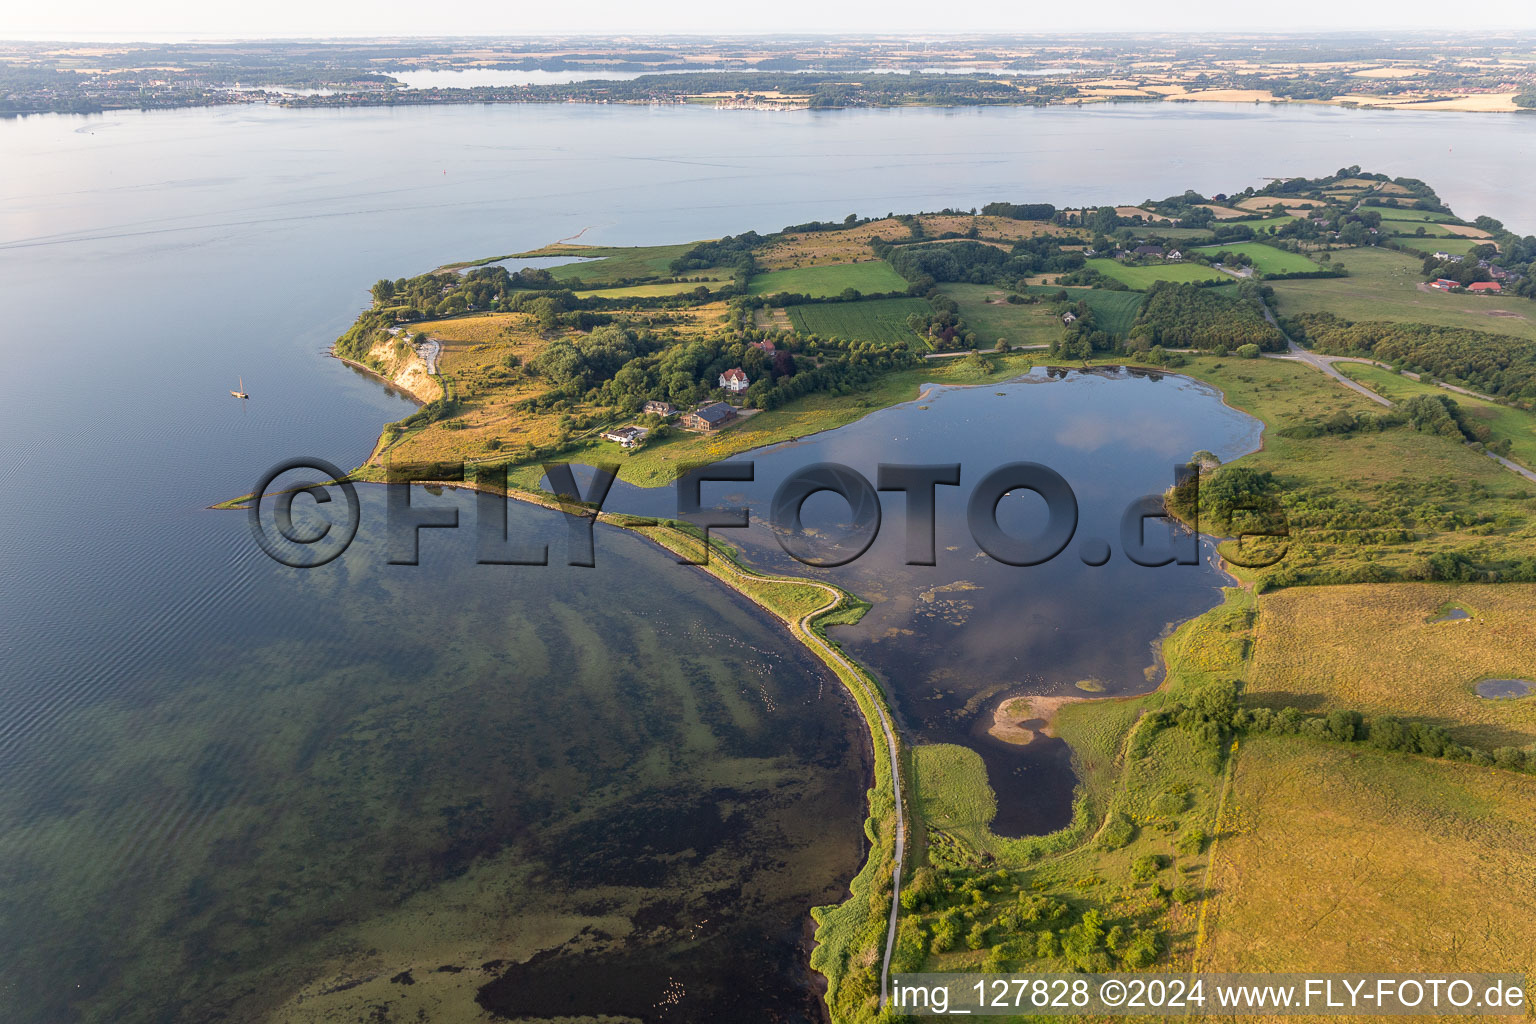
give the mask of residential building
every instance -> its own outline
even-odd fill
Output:
[[[685,414],[681,418],[680,423],[686,429],[700,431],[710,431],[718,429],[737,418],[737,411],[727,403],[720,402],[706,405]]]
[[[643,441],[650,432],[645,428],[633,425],[628,425],[607,431],[601,435],[603,439],[617,443],[626,448],[631,448]]]
[[[750,382],[747,376],[740,367],[728,369],[719,376],[718,386],[723,389],[733,394],[738,394],[745,391],[749,386]]]

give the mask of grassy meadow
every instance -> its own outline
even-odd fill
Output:
[[[1010,304],[1006,302],[1007,291],[991,286],[951,283],[943,286],[942,291],[957,303],[961,315],[977,333],[977,345],[984,349],[993,347],[998,339],[1004,339],[1011,345],[1048,345],[1061,338],[1063,323],[1049,305],[1043,303],[1025,304]]]
[[[1051,296],[1065,290],[1072,301],[1086,301],[1094,313],[1097,326],[1118,338],[1124,338],[1130,331],[1145,299],[1144,294],[1138,291],[1118,291],[1102,289],[1069,288],[1045,285],[1029,287],[1029,293]]]
[[[1289,703],[1307,711],[1341,708],[1445,726],[1463,743],[1484,749],[1536,743],[1536,698],[1488,699],[1476,695],[1472,685],[1485,678],[1536,678],[1536,584],[1485,585],[1414,583],[1288,589],[1263,595],[1249,688],[1253,701],[1278,708]],[[1467,610],[1471,619],[1435,621],[1449,605]]]
[[[1088,267],[1133,289],[1145,290],[1157,281],[1190,282],[1221,280],[1225,277],[1221,272],[1198,264],[1174,263],[1140,266],[1129,266],[1109,258],[1094,258],[1086,261]]]
[[[1307,256],[1282,250],[1262,243],[1247,242],[1242,243],[1204,246],[1200,248],[1213,256],[1217,253],[1226,252],[1249,256],[1258,271],[1265,274],[1280,273],[1311,272],[1322,268]]]
[[[1433,967],[1536,975],[1536,828],[1536,777],[1291,737],[1263,735],[1243,742],[1210,873],[1211,897],[1197,963],[1201,971],[1291,971],[1420,972]]]
[[[1423,285],[1421,258],[1384,249],[1362,248],[1334,252],[1334,261],[1348,268],[1349,277],[1273,282],[1277,313],[1287,316],[1303,312],[1330,312],[1351,321],[1377,320],[1457,327],[1516,336],[1536,340],[1536,307],[1526,300],[1510,297],[1491,297],[1440,292]]]
[[[594,246],[556,243],[539,249],[501,258],[492,262],[507,261],[511,266],[520,258],[569,257],[577,261],[570,264],[550,268],[550,273],[561,282],[577,279],[592,286],[635,279],[670,275],[669,264],[692,248],[697,242],[677,244],[629,247]]]
[[[1286,556],[1271,568],[1232,570],[1246,580],[1274,583],[1327,583],[1421,571],[1426,556],[1443,551],[1477,552],[1496,542],[1510,553],[1536,553],[1536,526],[1530,511],[1530,485],[1464,444],[1400,427],[1377,431],[1296,436],[1317,429],[1335,414],[1375,416],[1383,409],[1303,363],[1274,359],[1249,360],[1203,356],[1191,358],[1183,370],[1222,389],[1228,402],[1265,422],[1264,447],[1232,464],[1274,473],[1290,532]]]
[[[1447,395],[1462,408],[1472,420],[1488,427],[1494,441],[1507,438],[1511,443],[1511,459],[1530,468],[1536,468],[1536,415],[1522,409],[1447,391],[1433,384],[1413,380],[1391,370],[1368,364],[1339,362],[1334,366],[1342,373],[1394,402],[1400,402],[1419,394]]]

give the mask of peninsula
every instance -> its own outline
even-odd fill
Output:
[[[1015,743],[1056,735],[1071,744],[1080,782],[1071,825],[1049,835],[1004,839],[989,829],[997,802],[975,750],[896,736],[879,680],[842,654],[825,630],[861,615],[861,601],[825,584],[759,574],[722,547],[711,572],[773,613],[844,681],[870,729],[876,764],[869,805],[870,856],[843,904],[816,909],[818,969],[834,1021],[876,1020],[888,972],[1082,970],[1421,970],[1425,936],[1443,934],[1484,970],[1535,971],[1536,706],[1530,697],[1487,699],[1476,684],[1536,674],[1536,239],[1447,208],[1428,184],[1348,167],[1326,176],[1086,210],[1003,198],[976,209],[892,214],[634,249],[564,243],[380,282],[335,352],[409,388],[424,404],[386,429],[357,480],[385,480],[389,464],[465,464],[469,480],[505,480],[512,495],[586,514],[568,500],[539,491],[544,462],[618,463],[624,480],[665,485],[680,468],[836,427],[916,395],[921,384],[998,382],[1043,363],[1070,368],[1122,363],[1206,380],[1264,424],[1264,448],[1224,466],[1191,452],[1206,471],[1199,492],[1170,491],[1169,508],[1214,536],[1266,533],[1220,545],[1236,584],[1220,607],[1181,626],[1162,644],[1163,684],[1135,697],[1031,700],[1009,691],[978,713]],[[606,512],[602,518],[679,551],[698,540],[679,524],[646,525]],[[1301,945],[1307,921],[1343,903],[1353,910]],[[1496,855],[1524,888],[1475,870]],[[1497,920],[1474,934],[1447,921]],[[1415,871],[1423,862],[1444,866],[1446,879]]]

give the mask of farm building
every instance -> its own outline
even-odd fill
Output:
[[[718,429],[737,418],[736,410],[724,402],[708,404],[683,415],[680,422],[686,429],[700,431],[710,431]]]
[[[1140,257],[1160,257],[1164,256],[1165,251],[1161,246],[1151,245],[1143,245],[1135,248],[1132,252],[1133,255]]]
[[[1431,287],[1436,289],[1450,291],[1461,287],[1460,282],[1450,279],[1442,279],[1437,280],[1431,284]]]
[[[1474,282],[1468,286],[1468,290],[1475,293],[1494,294],[1500,294],[1502,291],[1502,286],[1499,282],[1493,281],[1487,281],[1485,282]]]

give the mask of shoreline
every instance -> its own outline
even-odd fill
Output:
[[[862,867],[848,883],[847,897],[837,904],[807,909],[816,927],[808,968],[817,977],[828,1011],[849,964],[867,951],[881,960],[879,996],[883,1007],[901,907],[900,898],[910,818],[917,810],[903,784],[902,759],[914,750],[901,740],[885,696],[870,670],[841,651],[819,623],[842,611],[856,610],[861,618],[866,602],[840,586],[815,580],[763,573],[742,563],[735,549],[710,541],[708,562],[696,566],[777,620],[813,656],[837,677],[863,717],[873,756],[873,784],[869,790],[863,827],[871,845]],[[701,539],[686,533],[679,522],[594,510],[546,493],[514,486],[490,487],[475,479],[414,483],[497,495],[623,529],[677,555],[692,558]],[[764,588],[787,586],[812,589],[827,596],[827,602],[797,616],[774,602]],[[1179,376],[1218,393],[1223,404],[1233,408],[1221,388],[1192,374],[1117,360],[1060,367],[1081,372],[1112,366],[1120,372],[1143,372]],[[954,384],[928,380],[918,384],[915,396],[864,411],[850,423],[881,410],[921,401],[937,387],[970,388],[998,385],[996,379]],[[332,351],[328,354],[381,383],[410,397],[420,406],[427,404],[374,369]],[[884,905],[883,885],[890,889],[883,944],[874,932],[875,894]],[[1053,834],[1069,839],[1081,831],[1091,835],[1092,823],[1076,821],[1081,794],[1075,795],[1073,821]],[[383,429],[366,463],[347,474],[347,480],[382,484],[358,475],[380,452],[389,431]],[[209,507],[249,510],[254,494]],[[1004,380],[1013,379],[1051,365],[1033,363]],[[1215,550],[1223,575],[1235,579]],[[746,449],[775,447],[782,440]],[[836,429],[830,426],[806,437]],[[1004,700],[997,711],[1013,702]]]

